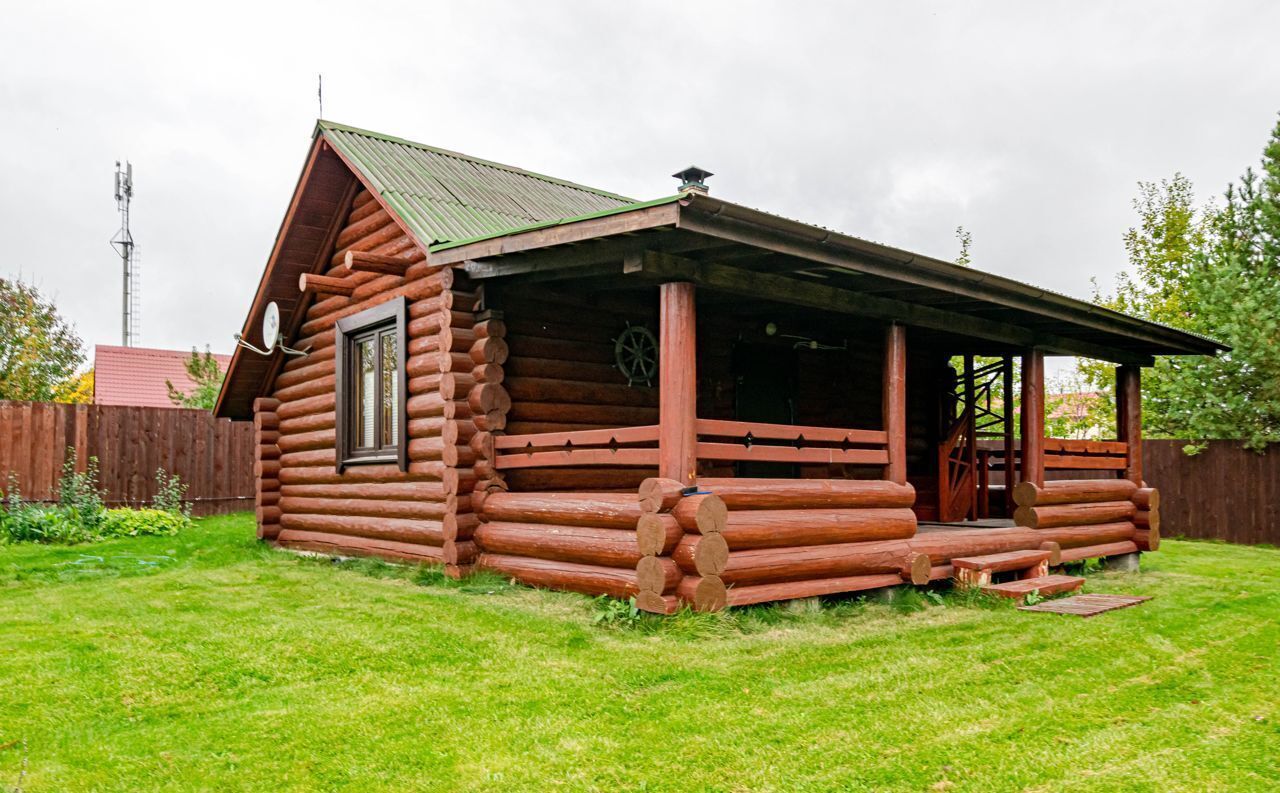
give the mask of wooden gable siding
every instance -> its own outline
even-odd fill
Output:
[[[263,521],[263,536],[292,547],[338,553],[367,554],[466,565],[473,555],[465,528],[469,522],[474,456],[466,442],[475,432],[466,400],[472,377],[466,353],[474,320],[474,296],[464,290],[454,269],[427,266],[424,255],[367,190],[356,194],[324,274],[344,279],[356,287],[349,296],[320,297],[309,306],[293,346],[311,350],[307,356],[288,360],[270,389],[270,416],[255,419],[262,432],[276,425],[278,462],[262,466],[262,483],[278,482],[277,505]],[[335,322],[400,296],[407,300],[408,471],[393,465],[352,465],[339,475],[336,469],[335,398],[338,378],[335,369]],[[412,263],[402,276],[349,271],[343,262],[348,251],[398,256]]]

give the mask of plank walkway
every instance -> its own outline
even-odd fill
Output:
[[[1018,610],[1072,615],[1088,618],[1110,611],[1135,606],[1152,598],[1144,596],[1134,596],[1095,594],[1082,594],[1065,598],[1041,602],[1034,605],[1020,606]]]

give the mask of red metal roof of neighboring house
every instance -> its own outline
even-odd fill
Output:
[[[194,385],[188,377],[184,364],[191,354],[191,350],[172,350],[102,345],[96,345],[94,355],[94,400],[96,404],[162,407],[177,407],[168,396],[166,380],[185,393],[190,391]],[[226,372],[231,360],[231,355],[213,354],[221,371]]]

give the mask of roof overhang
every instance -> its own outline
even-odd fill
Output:
[[[564,220],[560,224],[437,248],[430,256],[435,263],[461,263],[473,278],[557,278],[626,275],[636,279],[689,280],[723,291],[887,319],[1040,349],[1053,354],[1077,355],[1122,363],[1150,364],[1154,355],[1212,354],[1227,347],[1211,339],[1135,318],[1103,307],[1003,277],[795,221],[694,192],[601,216]]]

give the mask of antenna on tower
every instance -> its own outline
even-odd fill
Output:
[[[136,322],[138,305],[136,275],[138,257],[135,243],[130,232],[130,206],[133,190],[132,165],[127,160],[122,170],[120,161],[116,161],[115,184],[115,198],[121,218],[121,228],[109,242],[121,257],[123,282],[122,307],[122,345],[131,347],[137,339],[137,331]]]
[[[319,118],[324,119],[323,108],[323,94],[322,73],[317,75],[318,79],[317,82],[318,90],[317,90],[319,109]]]

